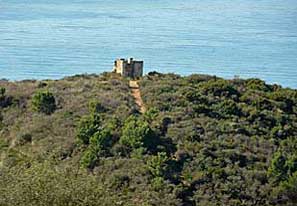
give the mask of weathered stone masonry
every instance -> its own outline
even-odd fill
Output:
[[[117,59],[114,63],[113,71],[120,74],[125,77],[129,77],[134,78],[141,77],[143,74],[143,61],[137,61],[132,59],[134,58],[129,58],[128,60],[126,59]]]

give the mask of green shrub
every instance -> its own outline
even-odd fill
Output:
[[[4,118],[0,110],[0,130],[4,127],[3,122],[3,118]]]
[[[82,155],[80,163],[83,168],[93,169],[95,166],[98,159],[97,152],[98,154],[98,150],[92,146],[91,146],[85,151],[84,151],[83,155]]]
[[[166,154],[165,152],[160,152],[155,156],[151,156],[149,160],[147,161],[147,165],[150,172],[153,176],[154,177],[162,177],[164,176],[167,169],[167,164],[166,164],[169,159]]]
[[[104,157],[107,155],[112,153],[110,150],[113,143],[113,137],[110,124],[104,129],[101,125],[101,120],[98,114],[93,114],[86,117],[81,120],[77,136],[80,142],[84,144],[89,145],[87,150],[83,154],[81,161],[81,166],[85,168],[93,169],[98,161],[100,157]]]
[[[140,147],[138,148],[133,150],[130,155],[131,158],[139,159],[143,159],[143,156],[146,152],[147,151],[146,148],[142,147]]]
[[[96,150],[105,150],[111,147],[113,142],[112,140],[112,136],[111,131],[107,130],[109,129],[104,129],[101,131],[97,131],[90,139],[90,144],[94,147],[98,149]]]
[[[77,139],[78,139],[80,143],[87,144],[89,144],[90,138],[97,132],[101,130],[102,121],[99,115],[97,114],[91,114],[91,115],[83,117],[81,119],[78,126],[77,131]]]
[[[134,149],[142,147],[150,147],[152,143],[153,140],[154,142],[154,133],[147,122],[143,121],[138,118],[134,116],[130,116],[125,122],[124,127],[123,125],[122,135],[120,139],[120,143]]]
[[[241,112],[239,108],[238,108],[236,103],[232,100],[225,100],[221,102],[213,107],[214,110],[220,114],[224,116],[232,115],[236,115],[239,116]]]
[[[121,190],[121,189],[126,187],[128,186],[130,181],[130,177],[124,174],[116,174],[111,176],[111,181],[110,179],[111,185],[110,183],[111,188],[112,188],[117,191]]]
[[[165,186],[165,182],[164,178],[160,177],[156,177],[152,179],[151,183],[154,190],[158,191],[162,190]]]
[[[287,179],[287,174],[288,168],[286,164],[286,157],[280,152],[276,152],[272,160],[271,165],[268,171],[268,175],[273,178],[274,178],[276,182],[278,182],[283,181]]]
[[[6,88],[2,87],[0,87],[0,109],[3,108],[9,107],[9,106],[13,104],[13,97],[11,96],[7,96],[5,95],[6,91]]]
[[[49,115],[53,113],[56,109],[56,101],[54,96],[51,92],[47,91],[39,91],[33,96],[32,101],[33,110],[35,110],[35,111]]]
[[[91,100],[89,103],[89,112],[93,114],[95,113],[99,113],[106,112],[107,109],[99,102],[96,100]]]
[[[23,134],[22,134],[17,137],[16,142],[17,145],[23,145],[27,143],[32,142],[32,135],[27,133]]]
[[[80,143],[86,144],[86,145],[90,143],[90,139],[93,138],[93,144],[95,144],[95,141],[99,141],[97,146],[98,146],[105,141],[111,141],[112,139],[112,132],[116,130],[119,124],[118,119],[114,118],[110,119],[103,127],[104,117],[104,112],[108,111],[103,107],[101,103],[95,100],[91,100],[89,103],[88,107],[90,114],[90,115],[83,116],[80,120],[80,121],[77,128],[77,139],[78,139]],[[104,126],[106,129],[102,132]],[[106,138],[105,136],[108,136],[107,140]],[[101,135],[106,135],[103,137]]]
[[[0,133],[0,205],[197,205],[291,205],[296,205],[297,135],[297,94],[295,90],[272,86],[267,87],[260,82],[245,80],[223,80],[215,77],[195,75],[188,77],[179,77],[171,75],[154,75],[140,80],[142,97],[148,109],[146,113],[127,118],[135,112],[135,102],[129,91],[128,80],[123,80],[118,76],[114,80],[111,76],[99,77],[86,75],[57,81],[47,81],[46,87],[59,92],[59,97],[64,100],[62,109],[53,116],[34,115],[27,109],[27,101],[38,83],[29,81],[19,82],[0,82],[0,87],[5,86],[7,92],[0,102],[0,111],[3,115],[3,127]],[[82,145],[75,144],[74,134]],[[30,144],[31,137],[27,134],[32,134],[34,141]],[[50,161],[48,166],[43,165],[46,161]],[[86,102],[94,98],[90,102],[86,108]],[[13,104],[8,104],[10,98]],[[80,122],[74,122],[80,117]]]
[[[0,151],[1,153],[2,149],[8,148],[9,146],[9,144],[7,140],[1,139],[0,140]]]
[[[144,117],[147,122],[151,122],[157,117],[159,112],[157,108],[151,108],[144,113]]]
[[[6,90],[4,87],[0,87],[0,98],[2,95],[2,98],[5,94]]]
[[[265,91],[265,92],[270,90],[269,86],[265,84],[265,82],[259,79],[251,78],[253,79],[248,79],[246,82],[247,89],[248,88],[254,90],[256,90]]]
[[[192,90],[194,89],[187,91],[185,94],[186,99],[190,102],[203,104],[207,104],[207,100],[204,95],[201,94],[199,90]]]
[[[297,172],[297,149],[296,151],[297,146],[295,138],[289,138],[282,141],[278,151],[274,154],[271,164],[268,170],[268,175],[277,183],[283,182],[287,180],[296,172]]]
[[[235,95],[236,96],[240,94],[238,92],[234,86],[230,84],[231,83],[226,80],[220,79],[217,80],[216,79],[212,80],[209,80],[211,81],[201,83],[201,88],[204,94],[210,94],[216,96],[221,96],[230,97],[233,95]]]
[[[291,176],[290,176],[288,180],[282,183],[281,182],[280,189],[280,194],[288,198],[290,203],[292,203],[297,204],[297,172],[296,172]]]

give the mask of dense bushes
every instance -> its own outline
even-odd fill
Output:
[[[6,93],[6,88],[4,87],[0,87],[0,109],[3,108],[7,107],[13,104],[13,98],[11,96],[7,96]]]
[[[192,75],[188,77],[183,77],[168,75],[155,75],[145,78],[141,83],[142,94],[145,104],[160,111],[151,124],[156,124],[160,119],[170,116],[171,120],[167,126],[164,135],[176,144],[177,151],[174,155],[174,159],[170,158],[178,169],[172,171],[176,178],[169,178],[176,184],[181,184],[183,188],[179,196],[185,203],[195,205],[274,205],[285,204],[294,202],[296,188],[291,184],[295,181],[296,163],[296,153],[297,149],[294,142],[297,134],[296,90],[284,89],[276,85],[268,85],[263,81],[258,79],[238,80],[224,80],[213,76]],[[167,167],[167,174],[171,167]]]
[[[146,121],[137,116],[132,115],[124,122],[122,128],[117,121],[108,121],[104,120],[104,115],[100,113],[93,109],[93,106],[90,110],[90,115],[83,117],[80,121],[77,132],[78,143],[86,145],[88,147],[84,153],[81,162],[83,167],[94,168],[101,157],[106,157],[112,155],[117,155],[113,153],[119,153],[127,155],[131,152],[133,152],[132,156],[142,155],[147,152],[151,151],[157,146],[156,137],[153,130],[150,127]],[[117,133],[116,130],[120,130],[120,134]]]
[[[296,186],[297,176],[297,141],[295,137],[291,138],[288,138],[282,141],[280,146],[278,150],[274,155],[271,161],[270,166],[268,170],[268,175],[271,181],[275,187],[275,191],[277,195],[280,195],[280,200],[283,202],[288,202],[297,203],[296,199],[297,195],[297,190]]]
[[[0,132],[4,126],[3,123],[3,116],[0,110]]]
[[[154,137],[155,139],[154,133],[148,124],[148,123],[135,116],[132,116],[126,120],[123,127],[122,131],[122,135],[120,139],[120,143],[132,149],[146,148],[150,148],[154,147]]]
[[[136,112],[136,105],[129,91],[128,82],[117,75],[111,74],[103,75],[80,75],[55,81],[46,80],[41,83],[38,81],[0,82],[0,87],[6,88],[5,98],[12,97],[15,104],[1,109],[3,127],[0,132],[0,205],[179,205],[180,201],[172,190],[171,185],[164,181],[162,189],[157,191],[151,182],[152,177],[146,166],[146,157],[157,154],[150,149],[133,149],[121,144],[120,140],[125,123],[129,116]],[[32,98],[41,88],[53,92],[58,109],[51,116],[41,113],[37,115],[32,112]],[[145,118],[135,114],[137,121],[141,123],[143,118],[147,122],[155,118],[155,114]],[[153,125],[147,124],[154,131]]]
[[[155,156],[152,156],[147,162],[147,164],[149,168],[150,171],[154,177],[160,177],[164,176],[164,172],[165,173],[167,169],[166,168],[166,162],[168,161],[168,157],[167,157],[166,153],[162,152],[163,153],[159,153]]]
[[[5,95],[6,89],[4,87],[0,87],[0,97],[3,97]]]
[[[33,96],[32,101],[33,110],[37,111],[38,112],[44,113],[48,115],[53,113],[56,109],[56,101],[54,96],[51,92],[47,91],[39,91]]]
[[[96,132],[101,130],[101,126],[102,122],[100,115],[101,114],[93,113],[92,114],[82,117],[79,123],[77,131],[77,136],[78,140],[82,142],[84,144],[89,144],[90,140],[90,139]]]
[[[31,143],[32,141],[32,135],[27,133],[23,134],[20,134],[17,138],[15,144],[18,145],[23,145],[27,143]]]
[[[296,205],[297,149],[297,90],[284,89],[276,85],[269,85],[259,79],[237,80],[225,80],[217,77],[204,75],[192,75],[187,77],[171,74],[152,73],[140,80],[141,92],[147,111],[143,115],[137,112],[135,103],[129,91],[128,82],[117,75],[108,73],[103,75],[79,75],[56,81],[27,81],[16,83],[0,82],[0,86],[7,89],[2,95],[18,103],[1,109],[0,126],[0,205],[163,205],[270,205]],[[40,87],[55,92],[55,109],[59,108],[53,115],[33,114],[27,103],[40,92]],[[36,99],[49,107],[46,95]]]
[[[282,182],[277,190],[278,196],[279,194],[282,198],[283,202],[282,203],[284,204],[289,203],[293,204],[291,205],[297,204],[297,172],[295,172],[289,177],[287,181]]]
[[[104,156],[108,154],[107,150],[111,147],[113,143],[112,132],[110,127],[106,127],[103,122],[104,122],[104,115],[103,111],[105,111],[104,107],[98,102],[92,100],[89,104],[89,113],[91,114],[82,117],[79,123],[77,131],[77,139],[79,144],[83,144],[88,146],[87,150],[83,154],[81,161],[82,166],[88,168],[93,168],[100,156]]]
[[[32,163],[32,166],[22,173],[18,173],[17,171],[9,171],[1,170],[0,187],[0,205],[24,205],[28,206],[45,205],[106,205],[110,203],[104,197],[108,195],[106,190],[103,189],[103,185],[98,183],[95,177],[90,176],[84,173],[79,173],[75,170],[69,169],[54,169],[51,164],[47,163],[42,164]]]

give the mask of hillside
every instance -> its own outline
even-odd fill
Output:
[[[139,108],[139,99],[135,101],[128,80],[108,72],[100,75],[79,75],[58,80],[9,82],[4,80],[0,81],[0,205],[35,205],[181,205],[185,206],[204,205],[297,205],[297,91],[276,85],[269,85],[259,79],[242,79],[226,80],[214,76],[194,75],[183,77],[173,74],[161,74],[153,72],[138,81],[141,97],[146,111],[142,113],[143,109]]]

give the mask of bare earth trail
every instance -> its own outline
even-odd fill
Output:
[[[146,109],[144,105],[143,100],[142,100],[140,91],[138,82],[134,80],[130,80],[129,82],[129,86],[131,90],[132,94],[132,95],[135,99],[135,103],[139,106],[140,110],[140,113],[145,113]]]

